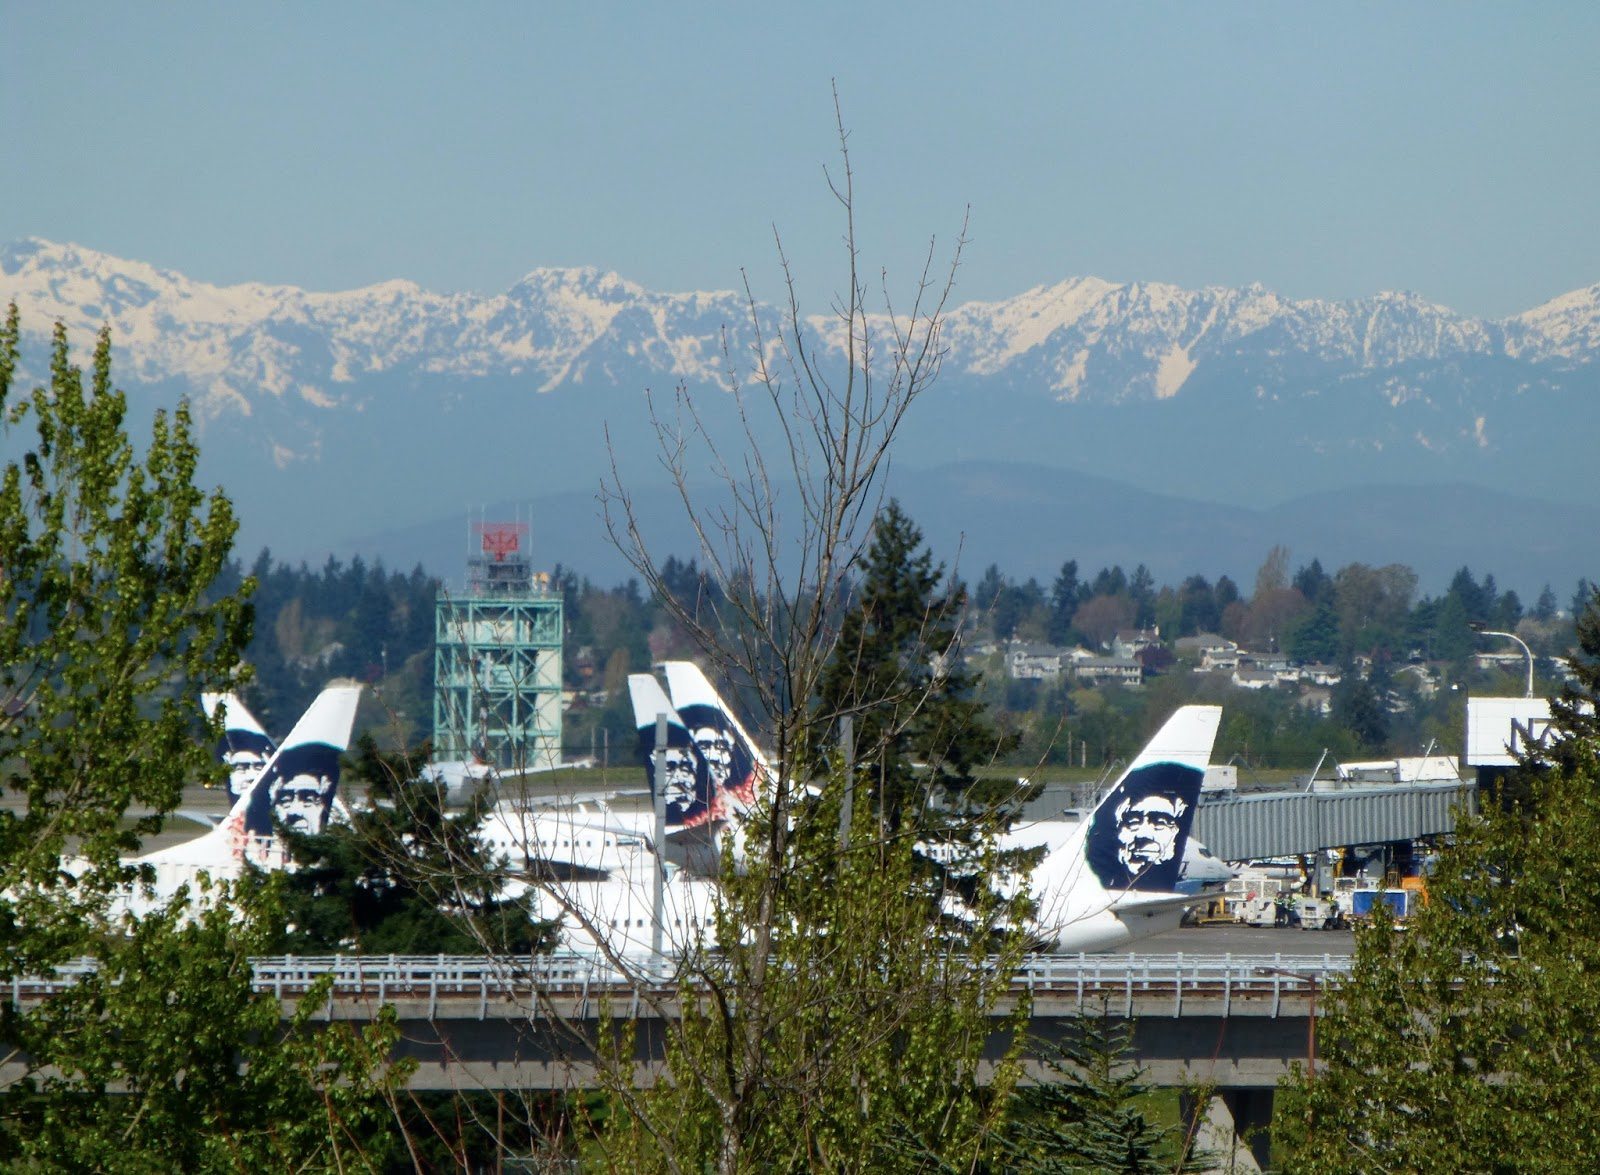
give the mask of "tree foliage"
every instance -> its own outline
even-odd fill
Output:
[[[459,811],[447,811],[441,789],[415,778],[420,755],[381,752],[370,734],[359,736],[349,776],[366,786],[368,803],[352,813],[349,824],[332,823],[320,836],[291,836],[290,845],[295,868],[282,880],[287,924],[278,949],[286,953],[321,954],[351,950],[372,954],[528,954],[542,944],[543,927],[531,920],[525,903],[502,897],[513,880],[510,862],[495,858],[478,833],[494,799],[486,790]]]
[[[283,1026],[278,1001],[252,991],[250,963],[282,916],[270,889],[248,884],[201,893],[182,890],[165,909],[140,919],[108,913],[122,887],[149,881],[125,859],[178,803],[184,783],[216,771],[194,718],[201,689],[231,689],[251,618],[242,594],[218,593],[234,530],[231,507],[220,491],[206,496],[193,483],[198,455],[187,405],[154,416],[148,445],[137,453],[128,432],[126,398],[111,385],[110,334],[98,338],[89,379],[71,363],[65,329],[55,329],[48,383],[13,403],[21,324],[13,306],[0,333],[0,402],[7,445],[22,449],[0,476],[0,609],[0,685],[0,779],[14,802],[0,813],[0,977],[46,974],[74,955],[86,971],[69,989],[33,1005],[0,1010],[0,1037],[27,1074],[0,1091],[0,1161],[28,1170],[344,1169],[382,1161],[379,1122],[387,1113],[393,1022],[381,1018],[365,1031],[311,1026],[315,999]]]
[[[1132,1057],[1132,1025],[1112,1020],[1102,1007],[1100,1015],[1079,1018],[1075,1032],[1058,1043],[1052,1053],[1042,1051],[1043,1081],[1015,1089],[998,1151],[985,1169],[1021,1175],[1150,1175],[1205,1170],[1209,1165],[1203,1156],[1192,1153],[1188,1134],[1177,1125],[1159,1125],[1149,1105],[1152,1087]]]
[[[192,484],[198,455],[187,405],[155,416],[148,447],[138,454],[126,430],[126,397],[111,385],[111,336],[100,333],[88,380],[71,362],[65,328],[55,328],[48,383],[13,399],[21,324],[13,304],[0,335],[0,403],[6,447],[22,449],[0,477],[0,785],[14,800],[0,814],[0,902],[11,931],[0,938],[0,977],[47,966],[80,949],[82,920],[128,877],[121,863],[178,803],[184,781],[214,771],[205,742],[194,737],[197,693],[229,684],[251,620],[248,606],[237,596],[209,599],[209,587],[225,565],[235,527],[231,506],[221,492],[206,495]],[[59,866],[70,844],[83,865],[70,873]],[[124,821],[136,805],[152,814]]]
[[[271,894],[242,890],[222,891],[199,912],[183,901],[141,921],[102,952],[97,969],[9,1026],[11,1038],[37,1065],[36,1074],[6,1091],[0,1127],[0,1160],[31,1169],[121,1171],[198,1171],[260,1169],[315,1171],[378,1169],[404,1156],[390,1107],[407,1068],[388,1064],[399,1031],[389,1008],[364,1027],[315,1023],[323,1000],[313,989],[284,1024],[278,1000],[252,991],[250,956],[263,953],[281,915]]]
[[[1577,705],[1580,690],[1558,708],[1557,720],[1567,737],[1517,769],[1516,803],[1492,806],[1464,824],[1429,881],[1429,900],[1403,933],[1381,918],[1358,937],[1353,975],[1333,992],[1318,1027],[1316,1075],[1304,1070],[1280,1091],[1273,1136],[1291,1171],[1406,1170],[1591,1170],[1600,1168],[1600,979],[1600,772],[1600,743],[1590,715]],[[1588,648],[1600,652],[1600,618],[1592,607],[1581,627]],[[1590,667],[1583,687],[1591,691],[1600,678]]]
[[[919,530],[895,500],[890,502],[875,522],[862,577],[820,681],[816,706],[836,723],[846,715],[853,719],[855,758],[864,767],[860,798],[892,834],[908,823],[918,832],[929,815],[929,796],[939,797],[941,817],[951,803],[968,813],[996,797],[975,793],[974,767],[996,760],[1008,743],[988,722],[983,708],[972,696],[976,678],[962,667],[958,640],[965,601],[959,589],[945,584],[943,566],[936,566]]]

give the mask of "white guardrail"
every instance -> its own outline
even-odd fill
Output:
[[[431,1017],[442,1003],[476,999],[479,1017],[486,1016],[489,1001],[530,995],[572,996],[587,1004],[588,997],[648,988],[676,990],[680,976],[675,960],[642,960],[625,971],[589,956],[555,954],[534,956],[371,956],[359,955],[262,957],[252,960],[255,989],[282,999],[300,997],[331,976],[328,1000],[357,999],[381,1004],[395,1000],[426,1000]],[[1031,956],[1018,971],[1011,986],[1020,994],[1071,1000],[1077,1012],[1098,1007],[1131,1016],[1136,1002],[1171,999],[1172,1015],[1181,1017],[1186,1000],[1221,1001],[1224,1016],[1239,998],[1276,1017],[1286,997],[1298,1005],[1350,972],[1351,957],[1338,955],[1127,955]],[[94,967],[92,960],[74,960],[50,976],[13,979],[8,994],[14,1008],[69,987]]]

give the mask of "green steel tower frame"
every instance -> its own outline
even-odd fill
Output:
[[[562,756],[562,688],[563,600],[544,575],[535,575],[522,549],[527,527],[521,523],[478,523],[474,528],[480,537],[482,554],[469,559],[466,592],[454,597],[442,590],[436,604],[436,626],[433,752],[435,760],[463,760],[476,757],[503,772],[513,773],[558,766]]]

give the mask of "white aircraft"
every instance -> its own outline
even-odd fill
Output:
[[[1007,847],[1044,847],[1045,855],[1028,880],[1037,909],[1033,932],[1050,952],[1103,951],[1176,926],[1184,910],[1232,874],[1189,835],[1221,713],[1216,706],[1185,706],[1174,713],[1127,768],[1087,820],[1076,824],[1050,820],[1020,827],[1007,834]],[[773,778],[767,762],[698,668],[684,661],[664,665],[674,704],[669,710],[654,677],[634,674],[629,680],[643,752],[653,749],[658,714],[667,717],[666,808],[665,950],[683,946],[683,935],[703,943],[714,930],[715,885],[696,864],[716,860],[718,834],[738,835],[747,810]],[[652,949],[656,868],[663,868],[650,850],[640,821],[627,853],[613,856],[609,877],[543,887],[535,902],[539,915],[560,921],[563,948],[593,953],[597,933],[617,955]],[[654,759],[647,759],[652,792],[656,786]]]
[[[136,883],[120,896],[113,913],[125,911],[139,917],[169,903],[180,885],[189,884],[192,894],[202,872],[214,880],[232,880],[242,875],[246,863],[265,869],[283,868],[287,862],[286,848],[277,833],[278,826],[305,833],[320,833],[327,820],[340,776],[340,757],[348,746],[361,690],[358,684],[335,684],[324,690],[301,717],[280,749],[276,750],[221,823],[195,839],[125,861],[129,865],[148,867],[154,876],[150,884]]]
[[[1185,909],[1201,900],[1208,889],[1230,878],[1231,872],[1190,836],[1200,791],[1220,721],[1221,707],[1192,705],[1179,708],[1132,761],[1086,820],[1072,826],[1054,822],[1039,826],[1049,837],[1032,843],[1045,845],[1047,852],[1028,880],[1036,907],[1035,932],[1053,954],[1102,951],[1176,927]],[[1012,843],[1026,845],[1028,828],[1013,830]]]

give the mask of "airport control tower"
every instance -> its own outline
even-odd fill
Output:
[[[554,766],[561,762],[563,599],[551,586],[547,574],[533,572],[527,550],[528,526],[524,523],[473,523],[476,550],[469,558],[465,591],[458,595],[442,587],[436,605],[436,632],[433,752],[435,760],[464,760],[476,756],[507,774]]]

